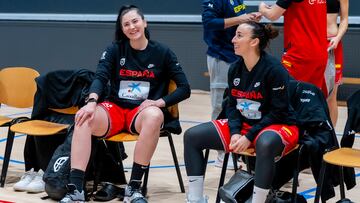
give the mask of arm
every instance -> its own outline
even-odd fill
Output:
[[[92,83],[89,90],[90,94],[89,95],[89,99],[92,98],[89,102],[78,111],[75,116],[75,121],[76,125],[80,126],[87,120],[92,120],[94,116],[94,114],[96,110],[97,102],[99,98],[102,94],[103,90],[110,78],[111,69],[115,66],[114,63],[115,59],[114,54],[115,45],[113,43],[113,45],[107,48],[103,53],[100,59],[97,69],[95,77],[95,79]]]
[[[177,87],[175,91],[170,94],[166,95],[161,99],[165,102],[165,107],[171,106],[180,102],[190,97],[190,86],[187,79],[185,74],[182,69],[179,63],[175,54],[169,49],[168,50],[166,56],[166,63],[165,61],[166,66],[169,70],[169,78],[173,80],[176,84]]]
[[[287,7],[286,6],[281,4],[279,0],[275,5],[270,5],[272,6],[265,4],[267,3],[261,2],[259,6],[259,11],[263,16],[272,21],[274,21],[280,18],[286,10]]]
[[[261,14],[257,12],[253,12],[255,13],[244,14],[239,16],[229,18],[225,18],[224,21],[224,27],[225,29],[230,27],[238,25],[245,22],[252,21],[259,21],[261,17]]]
[[[349,4],[348,0],[339,0],[340,2],[340,22],[338,30],[337,35],[331,39],[329,48],[332,49],[336,48],[338,44],[339,43],[346,32],[348,27],[348,16]]]
[[[204,27],[209,30],[221,30],[234,26],[238,25],[241,23],[253,20],[259,20],[260,16],[260,14],[256,12],[255,13],[245,14],[238,16],[226,18],[223,17],[224,15],[222,10],[220,9],[224,6],[219,4],[222,2],[218,1],[208,0],[204,0],[202,4],[203,7],[202,20]]]
[[[107,49],[103,52],[98,64],[95,76],[95,78],[90,87],[89,92],[97,94],[98,97],[102,96],[103,91],[111,77],[112,69],[115,68],[116,58],[115,54],[116,52],[116,48],[117,50],[115,42],[113,44],[106,48]]]

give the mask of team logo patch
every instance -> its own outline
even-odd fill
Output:
[[[64,156],[66,157],[61,157],[56,160],[53,166],[53,168],[54,172],[58,172],[62,166],[69,158],[68,156]]]
[[[255,88],[259,86],[260,86],[260,82],[256,82],[254,85]]]
[[[125,65],[126,59],[125,58],[121,58],[120,61],[120,65],[123,66]]]
[[[238,86],[240,83],[240,78],[235,78],[233,81],[234,86]]]
[[[155,65],[154,64],[150,64],[146,67],[149,69],[153,68]]]

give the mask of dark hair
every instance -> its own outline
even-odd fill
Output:
[[[144,16],[143,12],[136,6],[132,5],[123,5],[119,10],[117,19],[116,24],[115,37],[115,41],[128,40],[128,39],[122,30],[122,25],[121,20],[122,22],[122,17],[127,13],[132,10],[134,10],[136,11],[138,15],[140,15],[143,20],[145,19]],[[146,27],[145,29],[145,37],[148,39],[150,39],[150,34]]]
[[[276,38],[277,37],[279,33],[278,29],[277,29],[270,24],[267,24],[265,25],[261,23],[250,21],[245,23],[253,27],[252,32],[252,37],[253,39],[258,38],[260,42],[259,43],[259,48],[260,50],[264,50],[269,44],[270,39]]]

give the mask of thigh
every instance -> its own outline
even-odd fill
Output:
[[[214,126],[218,136],[220,139],[224,149],[224,151],[229,152],[230,152],[229,145],[230,145],[231,137],[231,136],[228,124],[228,120],[226,119],[218,119],[220,120],[215,120],[211,122]]]
[[[124,109],[111,102],[103,102],[99,104],[97,108],[100,116],[99,117],[95,122],[98,123],[102,123],[106,122],[106,129],[107,129],[102,135],[99,131],[96,135],[101,136],[108,138],[124,130],[125,122],[125,116],[124,116],[127,109]]]
[[[338,44],[337,48],[334,50],[335,58],[335,68],[336,72],[335,77],[335,83],[337,84],[341,84],[342,80],[343,72],[343,48],[341,40]]]
[[[215,121],[211,122],[208,122],[200,124],[189,129],[184,133],[184,143],[185,151],[188,147],[193,146],[195,146],[195,148],[203,150],[204,149],[224,150],[223,140],[222,139],[220,135],[218,130],[214,124]]]
[[[299,132],[298,127],[294,125],[290,126],[288,125],[278,124],[276,125],[271,125],[265,128],[259,132],[253,143],[254,145],[255,146],[256,146],[256,142],[259,137],[259,135],[265,132],[266,131],[271,131],[279,135],[284,145],[285,145],[284,150],[282,153],[282,157],[283,156],[293,149],[297,145],[299,137]]]

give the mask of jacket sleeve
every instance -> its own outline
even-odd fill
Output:
[[[228,101],[226,108],[226,114],[228,117],[228,123],[231,135],[236,134],[240,134],[241,128],[242,128],[242,124],[240,112],[236,107],[237,103],[237,99],[232,96],[232,82],[234,78],[233,76],[237,67],[237,63],[235,63],[231,65],[231,66],[228,73],[228,85],[229,89],[228,98],[227,97]]]
[[[251,141],[253,141],[258,133],[264,128],[270,125],[275,123],[280,124],[284,119],[288,117],[289,108],[289,104],[288,87],[289,76],[285,70],[283,70],[283,67],[277,67],[270,71],[269,75],[266,80],[266,84],[267,90],[270,94],[269,93],[270,105],[270,112],[262,118],[259,122],[252,126],[252,127],[245,136]],[[278,65],[281,66],[280,62]]]
[[[224,21],[222,7],[223,7],[222,2],[221,0],[203,0],[202,7],[203,7],[202,20],[203,24],[205,29],[210,30],[223,30],[224,28]]]
[[[110,80],[112,69],[116,68],[115,67],[116,55],[115,57],[116,51],[116,45],[114,42],[113,44],[106,48],[106,49],[102,54],[98,64],[95,76],[95,78],[90,87],[89,93],[95,93],[99,96],[101,96],[109,80]]]
[[[176,55],[168,48],[165,58],[165,65],[169,72],[169,78],[173,80],[176,83],[177,87],[175,91],[170,94],[163,97],[164,102],[165,100],[166,107],[171,106],[180,102],[190,97],[190,86],[187,79],[185,74],[182,69],[180,64],[177,59]]]

